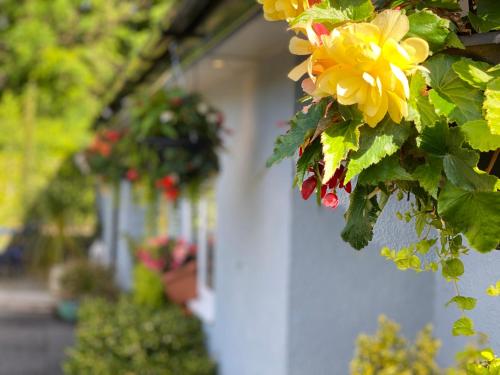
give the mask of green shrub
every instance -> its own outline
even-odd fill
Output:
[[[118,289],[114,281],[113,272],[104,266],[81,259],[67,264],[60,279],[63,297],[74,299],[80,299],[88,297],[103,297],[113,299],[117,297],[118,293]]]
[[[76,336],[76,346],[68,351],[68,358],[64,366],[64,372],[68,375],[215,375],[215,367],[204,349],[204,340],[200,324],[196,319],[185,316],[177,306],[169,305],[160,309],[153,309],[137,305],[124,296],[116,303],[110,303],[100,299],[87,300],[81,307]]]
[[[139,305],[154,308],[161,307],[166,301],[163,284],[160,273],[151,270],[142,264],[138,264],[134,267],[133,278],[133,301]]]

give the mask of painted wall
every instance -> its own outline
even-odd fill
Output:
[[[229,41],[201,64],[203,70],[194,72],[196,89],[202,90],[209,101],[223,111],[231,134],[227,136],[226,150],[222,155],[222,172],[217,183],[217,216],[215,282],[216,296],[215,325],[207,328],[210,333],[212,349],[219,363],[221,375],[287,375],[287,370],[288,268],[291,243],[291,190],[292,168],[287,162],[273,169],[265,168],[265,161],[272,151],[274,138],[283,131],[277,124],[288,118],[294,109],[294,86],[286,77],[286,70],[293,66],[293,59],[286,53],[288,36],[282,36],[277,44],[266,38],[270,29],[275,34],[280,25],[258,22],[234,39]],[[210,70],[212,58],[224,61],[223,72]]]
[[[290,278],[291,295],[289,308],[290,326],[289,375],[316,375],[347,374],[349,363],[353,355],[356,337],[362,332],[375,332],[378,316],[384,314],[401,324],[405,333],[411,336],[432,320],[433,308],[433,275],[399,271],[379,256],[381,244],[396,246],[406,243],[413,237],[409,226],[394,222],[397,205],[391,202],[386,208],[375,231],[374,242],[362,251],[356,251],[341,239],[340,234],[344,226],[344,214],[347,204],[347,197],[343,195],[341,207],[334,212],[315,206],[314,202],[305,202],[295,193],[293,202],[292,247]]]

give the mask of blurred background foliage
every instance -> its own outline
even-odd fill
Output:
[[[36,200],[50,199],[54,186],[47,188],[50,181],[57,177],[64,179],[65,173],[58,173],[61,164],[88,141],[91,123],[105,105],[104,99],[116,77],[126,70],[127,62],[137,55],[168,10],[171,0],[0,0],[0,125],[2,130],[0,134],[0,227],[15,228],[22,225],[26,215],[32,216],[31,208],[41,206]],[[49,207],[46,211],[49,220],[54,219]],[[37,218],[45,219],[38,209]],[[49,198],[44,198],[43,192],[49,194]]]

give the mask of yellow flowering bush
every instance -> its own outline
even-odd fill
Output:
[[[351,375],[430,375],[442,373],[434,360],[441,345],[439,341],[432,336],[432,330],[431,326],[427,326],[418,334],[414,344],[408,342],[405,338],[400,335],[400,326],[382,315],[379,319],[379,328],[374,336],[370,336],[362,334],[358,337],[355,355],[350,365]]]
[[[453,375],[500,375],[500,361],[491,349],[478,349],[476,344],[470,344],[456,356],[456,365],[452,368],[444,370],[437,365],[435,358],[441,346],[441,342],[432,336],[432,327],[428,325],[418,333],[414,343],[410,342],[401,335],[399,325],[384,316],[380,316],[378,331],[372,336],[362,334],[357,338],[355,354],[350,366],[350,375]]]
[[[400,10],[386,10],[376,16],[372,23],[349,23],[334,29],[329,34],[320,36],[320,44],[312,33],[314,40],[309,42],[312,53],[308,61],[307,67],[311,77],[315,83],[314,97],[334,96],[341,105],[357,104],[367,124],[371,126],[377,125],[388,112],[393,122],[400,123],[403,117],[408,116],[408,101],[410,94],[408,78],[429,55],[429,47],[427,42],[420,38],[412,37],[402,40],[409,32],[409,19]],[[301,54],[304,50],[296,47],[300,44],[295,37],[291,44],[291,52]]]

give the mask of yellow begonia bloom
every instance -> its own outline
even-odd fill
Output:
[[[263,5],[264,15],[265,19],[269,21],[273,21],[290,20],[294,18],[303,13],[305,9],[309,8],[309,4],[307,0],[256,0]]]
[[[371,23],[349,23],[336,28],[326,35],[311,37],[308,31],[309,40],[300,40],[296,37],[292,38],[290,49],[292,53],[300,55],[310,54],[309,58],[291,72],[290,77],[297,80],[307,72],[315,83],[314,97],[334,96],[340,104],[347,105],[357,104],[358,108],[363,112],[365,121],[371,126],[376,126],[388,112],[392,120],[398,123],[408,115],[409,84],[407,76],[413,73],[428,56],[429,50],[427,42],[419,38],[409,38],[402,40],[409,30],[409,21],[405,14],[395,10],[387,10],[377,15]]]

